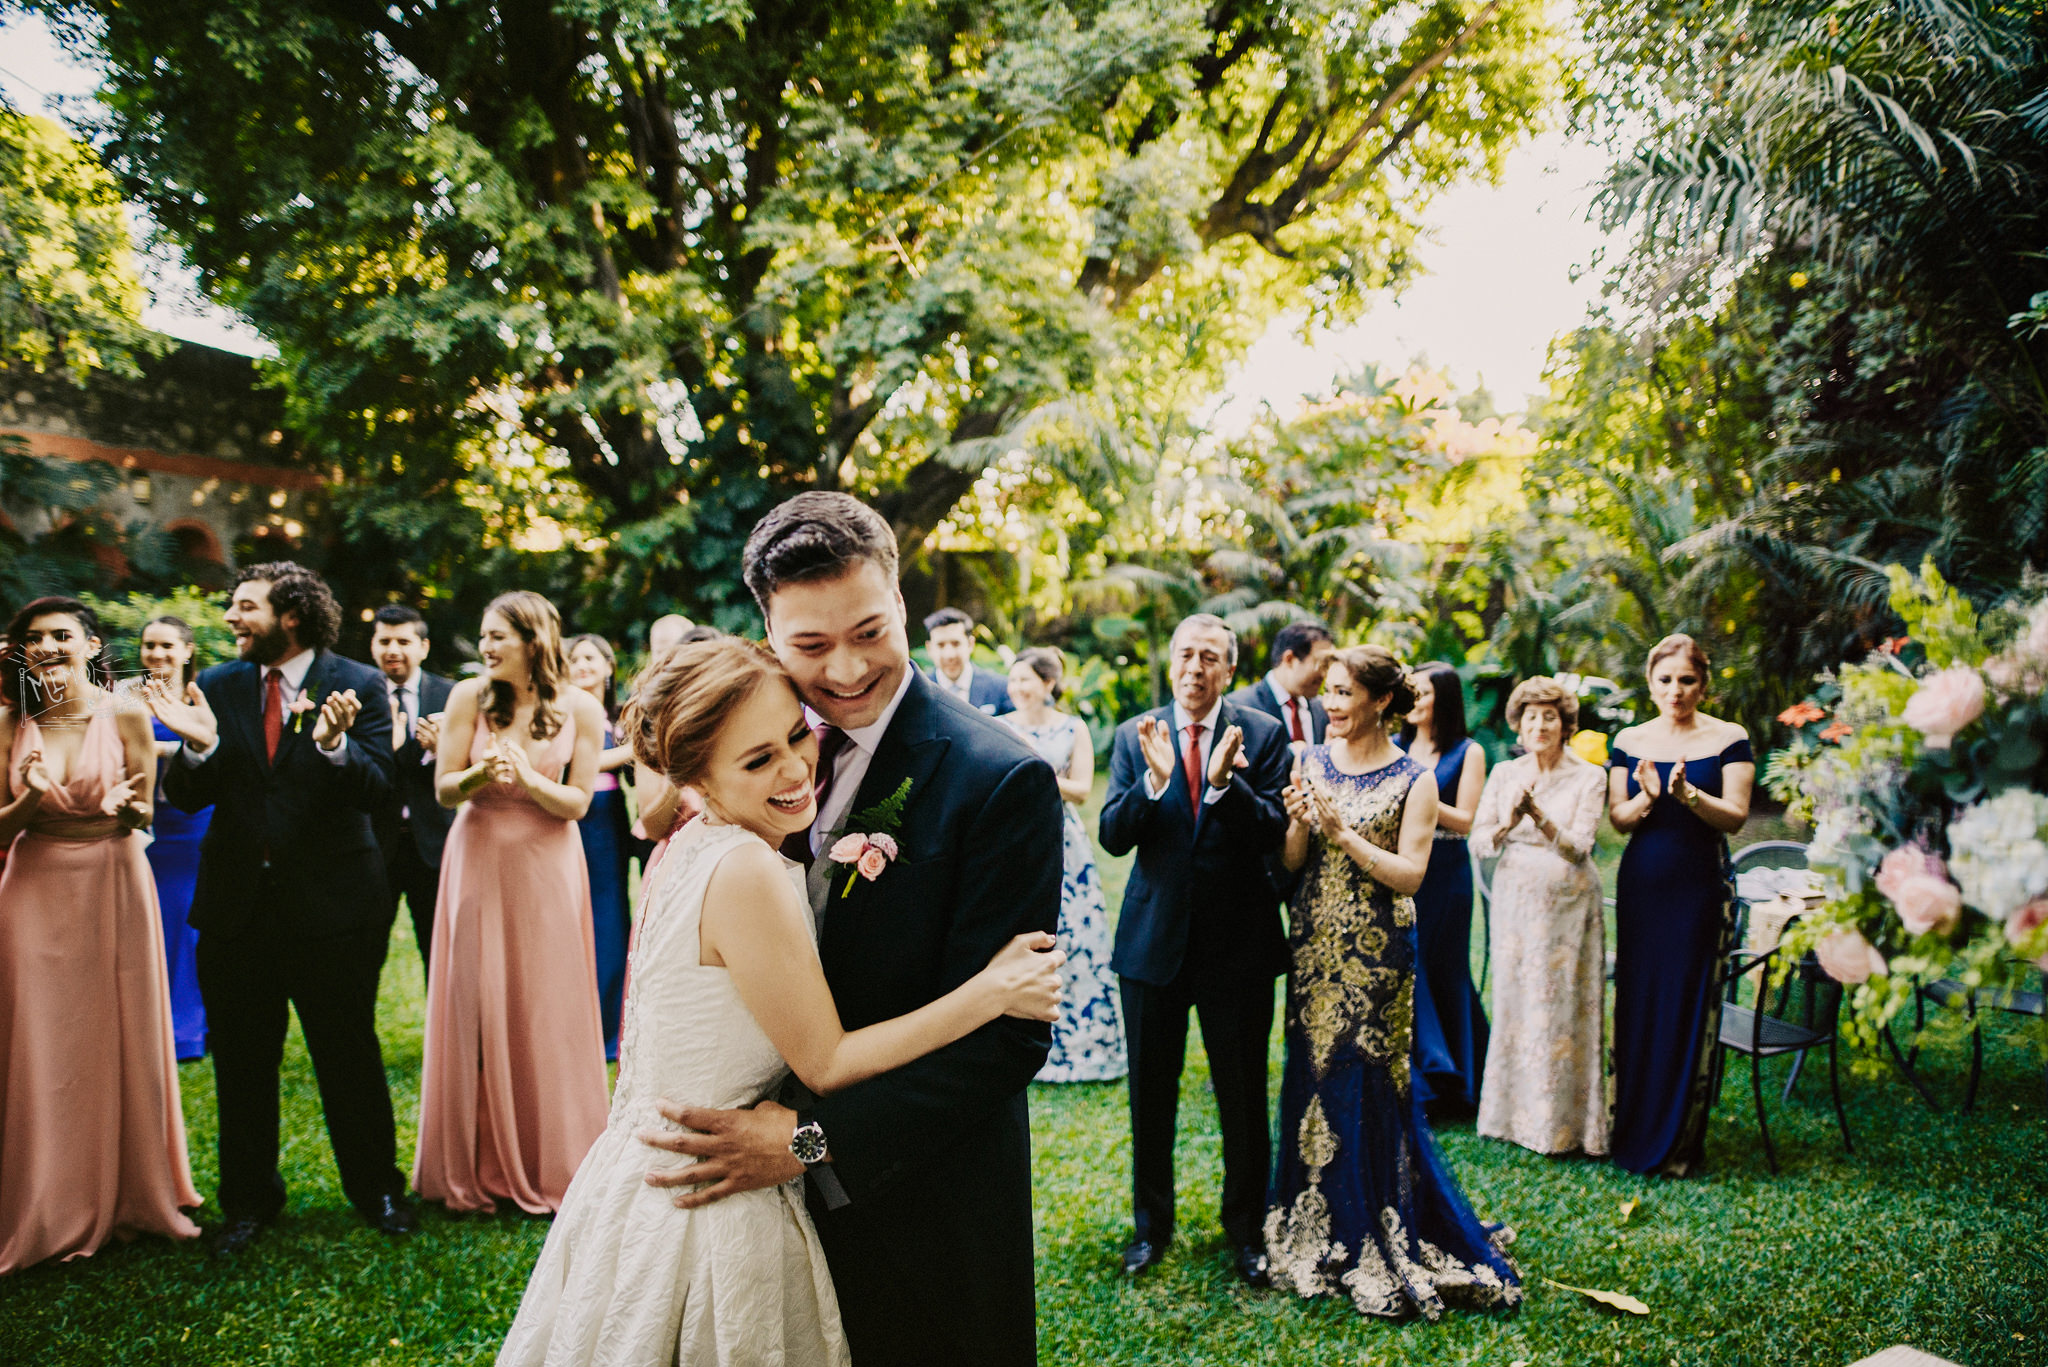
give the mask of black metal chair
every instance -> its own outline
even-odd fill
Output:
[[[1841,994],[1824,990],[1832,985],[1811,955],[1803,956],[1780,985],[1773,987],[1771,969],[1781,956],[1779,949],[1751,956],[1734,955],[1727,979],[1727,1000],[1722,1004],[1714,1067],[1719,1078],[1728,1052],[1746,1055],[1751,1059],[1752,1090],[1758,1126],[1771,1172],[1780,1171],[1766,1118],[1761,1069],[1763,1060],[1793,1053],[1796,1068],[1808,1050],[1823,1047],[1827,1049],[1831,1097],[1846,1152],[1855,1152],[1840,1095],[1836,1037]],[[1805,1020],[1792,1019],[1787,1013],[1794,985],[1806,986]],[[1755,974],[1755,1005],[1746,1007],[1736,1002],[1742,978]],[[1819,1001],[1827,1004],[1817,1013],[1825,1017],[1825,1027],[1813,1020]]]
[[[1917,1076],[1916,1069],[1920,1048],[1917,1036],[1925,1026],[1927,1002],[1945,1008],[1960,1004],[1968,1021],[1971,1050],[1962,1108],[1966,1114],[1973,1110],[1982,1075],[1983,1059],[1983,1036],[1979,1008],[1981,1004],[2003,1012],[2039,1018],[2048,1013],[2048,992],[2022,989],[2003,994],[1987,994],[1951,977],[1915,986],[1916,1040],[1899,1062],[1923,1098],[1927,1095]],[[2048,1084],[2048,1070],[2044,1070],[2044,1084]]]
[[[1760,841],[1736,850],[1731,858],[1731,878],[1736,889],[1734,939],[1729,961],[1728,1000],[1733,1001],[1740,986],[1740,974],[1734,971],[1746,954],[1751,905],[1772,900],[1782,893],[1799,891],[1807,885],[1807,845],[1792,841]],[[1804,1068],[1805,1054],[1795,1057],[1781,1093],[1781,1102],[1788,1101]],[[1812,1028],[1815,1020],[1815,990],[1830,990],[1810,982],[1805,993],[1804,1024]]]

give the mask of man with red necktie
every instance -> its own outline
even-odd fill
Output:
[[[165,771],[164,798],[188,812],[212,805],[215,814],[202,850],[190,922],[200,933],[196,957],[214,1059],[219,1120],[220,1208],[226,1222],[212,1242],[217,1257],[246,1249],[285,1209],[287,1195],[279,1167],[279,1072],[290,1011],[296,1011],[319,1082],[327,1126],[346,1196],[369,1223],[388,1235],[410,1234],[417,1224],[397,1167],[394,1116],[375,1026],[376,993],[389,927],[386,877],[371,823],[393,795],[392,714],[380,672],[332,653],[341,612],[325,582],[295,562],[272,562],[243,569],[225,616],[241,657],[200,673],[196,702],[152,692],[151,709],[185,743]]]
[[[1174,702],[1120,726],[1113,742],[1108,792],[1100,821],[1100,844],[1113,857],[1135,850],[1111,962],[1119,977],[1130,1056],[1129,1095],[1132,1121],[1134,1234],[1121,1259],[1124,1272],[1136,1277],[1161,1260],[1174,1234],[1175,1201],[1172,1154],[1189,1011],[1200,1021],[1221,1123],[1225,1172],[1220,1214],[1239,1277],[1256,1286],[1268,1281],[1262,1233],[1270,1153],[1267,1101],[1267,1059],[1276,979],[1289,962],[1276,893],[1263,862],[1280,847],[1287,826],[1281,795],[1290,771],[1289,739],[1280,722],[1223,697],[1238,656],[1235,636],[1219,618],[1199,613],[1180,622],[1169,648]]]
[[[1281,723],[1290,742],[1313,746],[1326,740],[1328,717],[1318,697],[1335,647],[1330,630],[1313,620],[1290,622],[1275,634],[1269,646],[1269,668],[1265,677],[1228,695],[1231,703],[1260,710]]]

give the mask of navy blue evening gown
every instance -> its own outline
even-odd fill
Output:
[[[630,932],[629,876],[628,861],[632,852],[631,821],[618,775],[601,772],[586,815],[578,823],[591,890],[595,958],[601,1017],[607,1060],[616,1062]],[[609,723],[602,744],[607,749],[617,744]]]
[[[1469,1111],[1477,1108],[1490,1028],[1469,968],[1474,886],[1467,838],[1439,829],[1434,840],[1424,881],[1414,896],[1418,950],[1416,985],[1414,1058],[1417,1093],[1425,1104],[1433,1101]],[[1473,742],[1468,737],[1439,758],[1433,768],[1440,796],[1454,802],[1466,755]]]
[[[206,1055],[206,1016],[195,967],[198,932],[188,924],[196,883],[201,843],[211,823],[212,807],[189,814],[161,799],[161,776],[165,761],[159,761],[158,795],[154,810],[151,841],[146,851],[158,894],[165,951],[176,1056],[180,1062],[198,1059]],[[155,739],[167,742],[179,739],[162,722],[151,718]]]
[[[1671,762],[1655,763],[1665,788],[1631,836],[1618,869],[1615,906],[1616,954],[1613,1019],[1614,1097],[1610,1155],[1628,1171],[1685,1176],[1702,1160],[1711,1096],[1712,1043],[1718,1031],[1721,999],[1717,989],[1733,931],[1728,849],[1725,837],[1669,794]],[[1685,761],[1688,782],[1707,795],[1720,796],[1725,765],[1754,762],[1750,742],[1744,737],[1712,757]],[[1633,772],[1638,760],[1617,747],[1608,761],[1628,773],[1628,796],[1641,792]]]
[[[1416,979],[1415,907],[1411,898],[1395,895],[1319,834],[1313,837],[1292,914],[1278,1153],[1265,1233],[1274,1285],[1307,1297],[1344,1294],[1361,1314],[1384,1318],[1438,1317],[1445,1308],[1513,1307],[1522,1297],[1519,1274],[1503,1251],[1509,1235],[1478,1220],[1447,1167],[1412,1084],[1411,1047]],[[1304,773],[1331,797],[1344,821],[1376,846],[1395,849],[1408,791],[1423,771],[1405,755],[1374,771],[1352,776],[1335,769],[1326,746],[1315,746],[1302,759]]]

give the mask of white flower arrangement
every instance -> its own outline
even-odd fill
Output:
[[[2048,892],[2048,804],[2048,796],[2022,788],[2010,788],[1964,809],[1949,825],[1950,866],[1967,904],[2000,924],[2033,898]]]

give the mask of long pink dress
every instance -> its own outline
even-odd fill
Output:
[[[146,1232],[191,1239],[200,1231],[181,1209],[202,1204],[191,1178],[183,1123],[158,902],[141,835],[132,832],[68,839],[47,832],[61,823],[99,819],[102,797],[124,772],[123,746],[111,707],[91,717],[72,774],[45,797],[34,824],[15,839],[0,880],[0,1275],[52,1258],[90,1256],[112,1238],[129,1239]],[[35,720],[23,718],[13,750],[17,758],[42,745]],[[4,779],[10,801],[23,790],[17,763]]]
[[[516,788],[491,783],[465,803],[451,826],[443,857],[429,978],[417,1152],[412,1181],[419,1194],[458,1210],[482,1210],[505,1198],[536,1215],[557,1210],[579,1165],[605,1127],[608,1109],[605,1057],[595,974],[591,903],[582,843],[575,823],[548,815]],[[543,775],[558,775],[574,751],[574,719],[566,716],[561,730],[533,766]],[[487,721],[479,717],[470,760],[479,763],[489,748]]]

